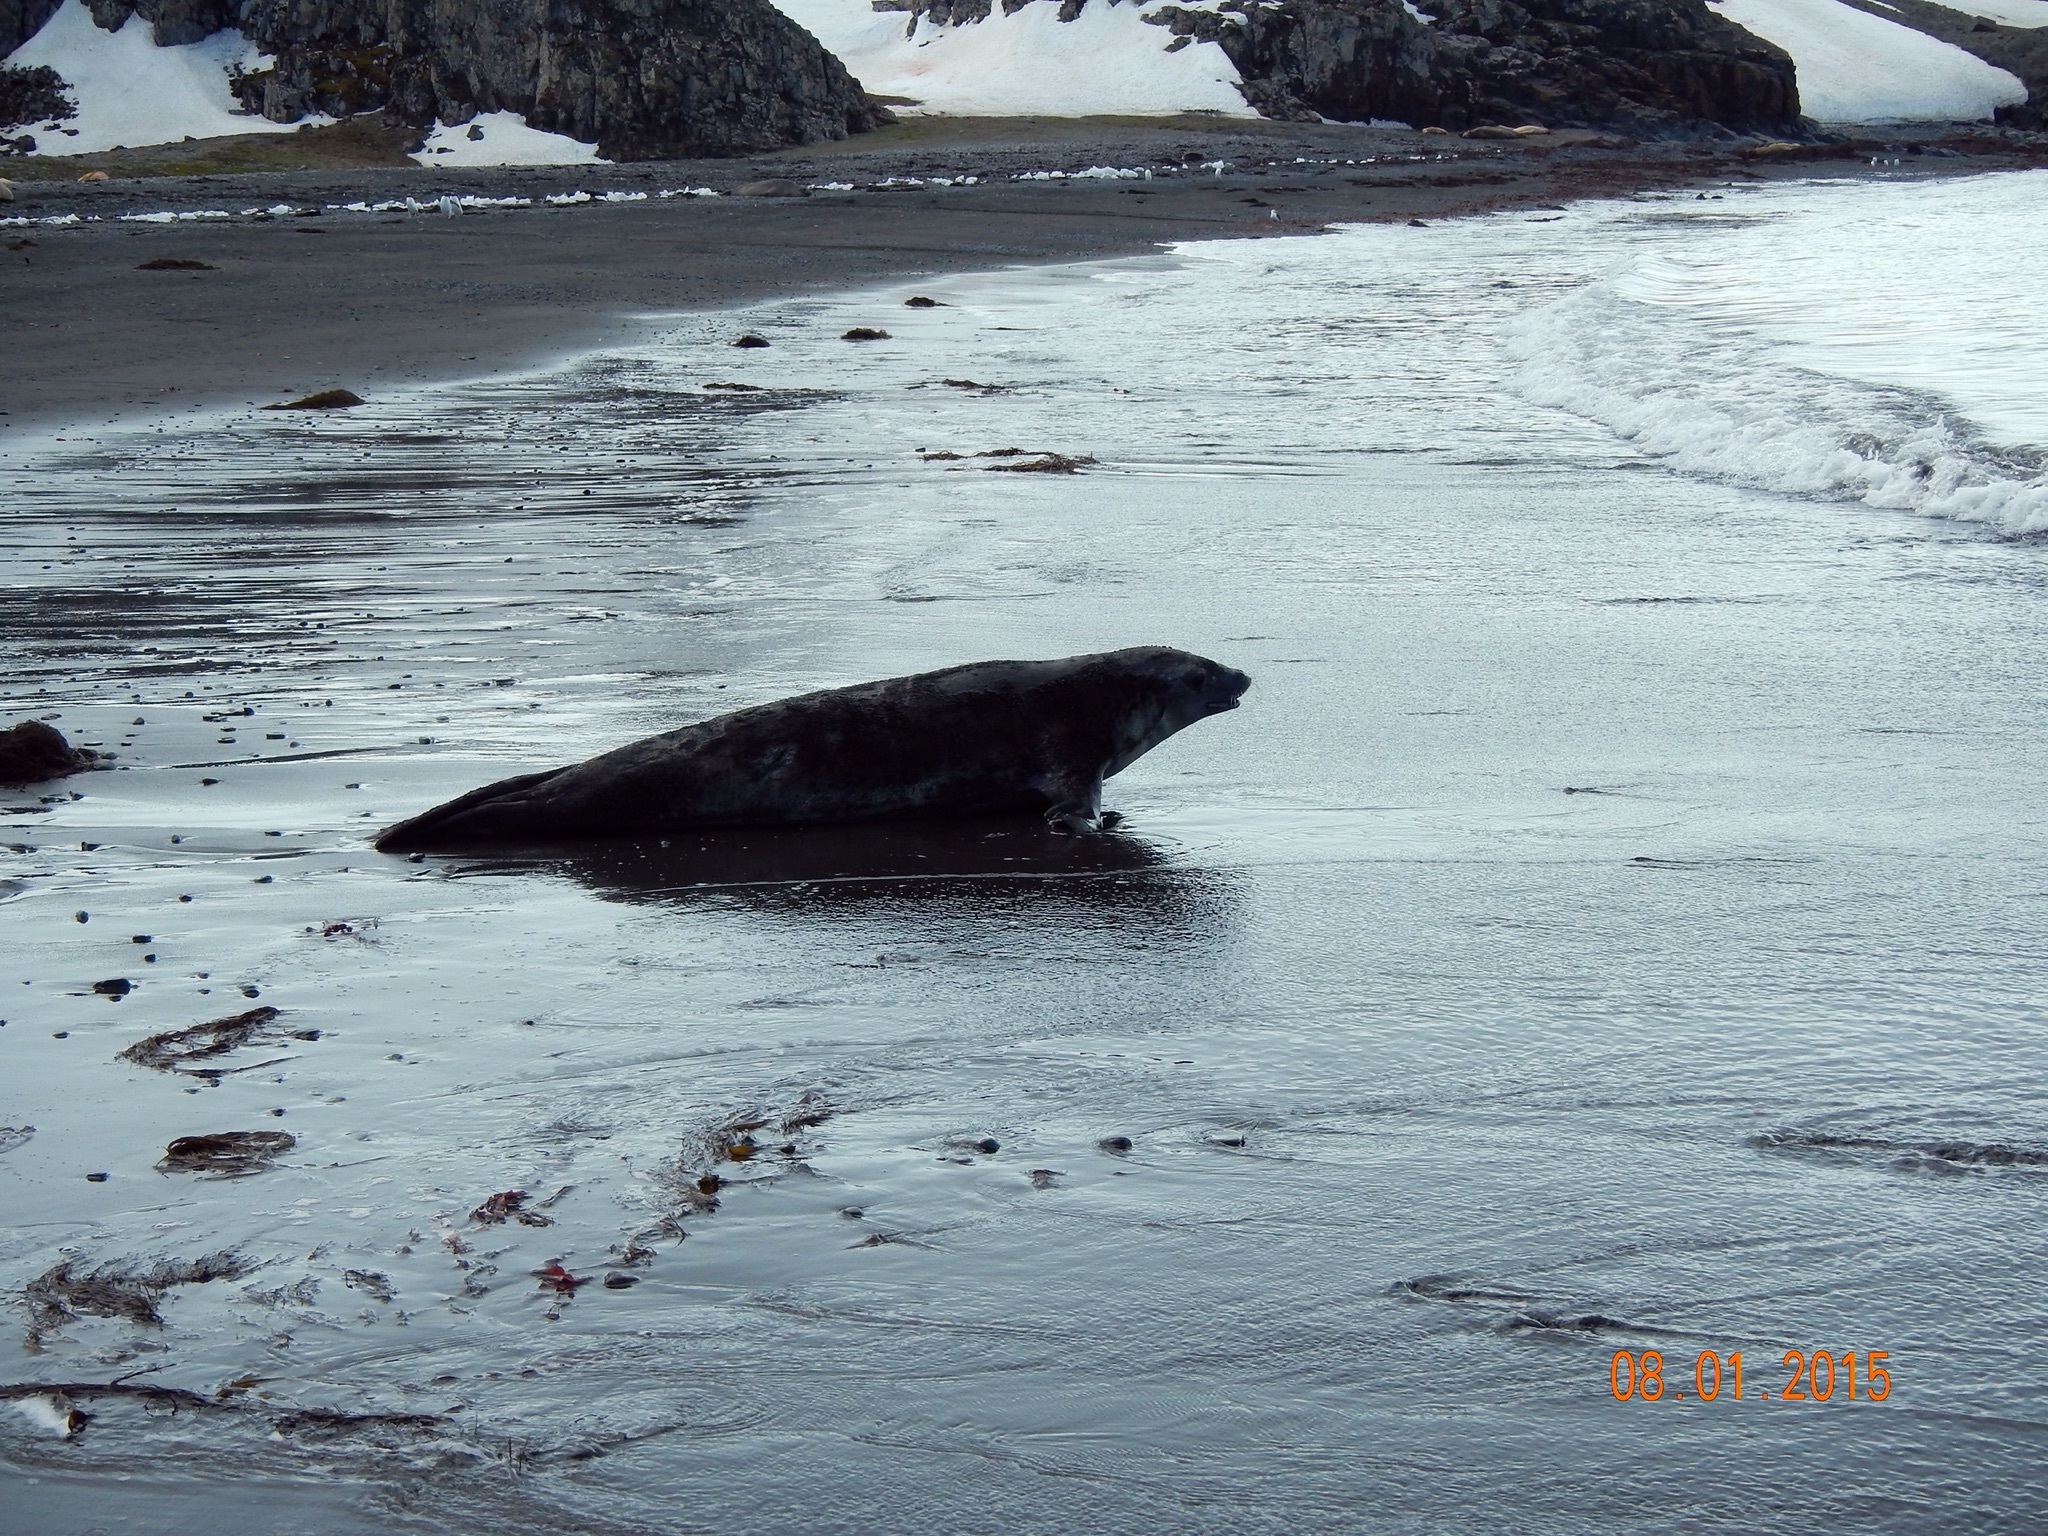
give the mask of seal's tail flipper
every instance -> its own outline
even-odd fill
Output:
[[[482,787],[384,830],[375,841],[377,851],[395,853],[543,835],[547,829],[537,824],[532,802],[523,794],[567,770],[557,769],[512,777]]]

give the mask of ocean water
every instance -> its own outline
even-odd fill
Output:
[[[27,1531],[1202,1531],[2025,1530],[2048,1522],[2044,1330],[2048,1146],[2042,711],[2048,343],[2024,253],[2048,206],[2048,174],[1780,185],[1250,242],[650,320],[644,344],[529,376],[419,392],[327,418],[210,414],[11,441],[0,455],[0,651],[8,706],[117,753],[116,770],[9,797],[0,894],[0,1281],[11,1295],[0,1526]],[[1243,708],[1177,736],[1109,784],[1128,831],[1094,846],[982,825],[415,862],[370,851],[374,829],[482,781],[780,694],[962,661],[1160,642],[1205,652],[1254,676]],[[140,1039],[262,1006],[280,1013],[244,1045],[167,1073],[119,1057]],[[234,1179],[157,1168],[171,1138],[235,1130],[290,1133],[272,1168]],[[1856,1355],[1858,1397],[1787,1401],[1788,1351]],[[1616,1351],[1664,1357],[1665,1397],[1616,1399]],[[1744,1357],[1743,1393],[1700,1401],[1699,1355]],[[1000,472],[1008,447],[1093,458],[1074,475]]]

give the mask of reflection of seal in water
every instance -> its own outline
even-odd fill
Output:
[[[376,845],[387,852],[488,842],[523,842],[651,834],[705,827],[830,824],[899,818],[1040,812],[1059,831],[1096,832],[1102,782],[1174,733],[1212,714],[1234,708],[1250,681],[1243,673],[1173,648],[1146,647],[1044,662],[987,662],[801,696],[737,712],[627,745],[572,767],[516,777],[482,788],[386,830]]]

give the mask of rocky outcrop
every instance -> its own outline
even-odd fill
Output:
[[[62,0],[0,0],[0,58],[4,58],[35,35],[59,8]]]
[[[1741,130],[1787,131],[1798,127],[1799,105],[1793,64],[1788,54],[1712,13],[1701,0],[1434,0],[1413,10],[1395,0],[1225,0],[1216,12],[1161,5],[1146,17],[1180,35],[1216,41],[1239,70],[1247,102],[1266,116],[1287,118],[1388,119],[1458,130],[1480,123],[1534,120],[1550,126],[1624,126],[1639,132],[1675,131],[1707,122]]]
[[[98,762],[102,755],[84,747],[73,747],[56,729],[41,721],[21,721],[0,734],[0,787],[17,787],[34,784],[84,771]]]
[[[202,40],[220,30],[240,25],[240,7],[231,0],[153,0],[140,6],[124,0],[84,0],[97,25],[109,31],[121,28],[131,14],[139,13],[152,23],[155,42],[160,46],[178,46]]]
[[[0,130],[50,119],[69,117],[77,108],[68,95],[65,84],[53,69],[46,67],[22,68],[0,64]]]
[[[613,160],[736,154],[848,136],[889,120],[834,56],[765,0],[87,0],[98,24],[112,29],[136,13],[153,22],[160,45],[191,41],[228,26],[238,27],[276,60],[272,67],[236,82],[246,107],[282,123],[316,112],[341,116],[381,109],[416,125],[466,122],[478,112],[513,111],[534,127],[592,143]],[[0,5],[40,4],[42,0],[0,0]]]

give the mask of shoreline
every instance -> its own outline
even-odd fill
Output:
[[[1113,258],[1188,240],[1304,234],[1344,223],[1435,220],[1512,208],[1836,173],[1962,174],[2048,165],[2048,139],[1975,130],[1901,144],[1860,141],[1797,146],[1759,157],[1755,145],[1633,144],[1576,132],[1498,144],[1361,126],[1171,122],[961,125],[878,150],[855,141],[745,160],[501,169],[348,168],[78,182],[22,182],[1,216],[38,220],[76,215],[89,222],[0,228],[0,263],[13,312],[10,374],[0,390],[0,441],[67,427],[135,422],[179,409],[260,406],[339,386],[359,393],[533,368],[626,338],[647,314],[708,311],[797,294],[872,286],[961,271]],[[533,199],[533,205],[440,216],[429,201],[442,195]],[[732,196],[763,176],[821,188],[800,196]],[[233,218],[166,224],[123,222],[139,213],[229,210]],[[429,203],[425,213],[343,211],[339,204],[412,198]],[[553,207],[543,199],[577,191],[647,199]],[[1102,166],[1150,170],[1150,179],[1077,179],[1075,173]],[[204,262],[206,270],[136,270],[153,259]],[[721,196],[659,198],[658,192],[710,186]],[[930,185],[929,178],[971,176],[976,185]]]

